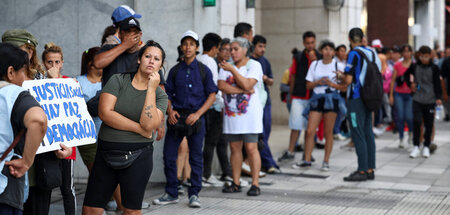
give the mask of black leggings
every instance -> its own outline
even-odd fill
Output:
[[[73,174],[74,160],[67,159],[63,159],[61,160],[62,166],[62,184],[60,187],[61,195],[62,193],[64,207],[65,215],[75,215],[76,213],[76,199]]]
[[[100,140],[96,155],[93,168],[90,175],[83,205],[86,206],[100,208],[104,208],[112,195],[118,184],[120,184],[120,189],[122,201],[122,205],[127,209],[138,210],[142,209],[142,204],[147,184],[151,174],[153,165],[152,161],[153,151],[153,147],[141,153],[139,157],[127,168],[118,170],[113,169],[106,164],[102,154],[106,151],[102,151],[102,144],[108,145],[117,144]],[[121,143],[125,145],[133,143]]]
[[[413,127],[414,125],[413,134],[413,143],[416,147],[420,145],[420,142],[422,119],[423,121],[425,133],[424,131],[424,146],[429,147],[431,142],[432,129],[433,129],[434,122],[435,104],[424,104],[413,101]]]
[[[220,113],[212,109],[210,109],[205,113],[206,131],[203,153],[203,175],[207,180],[211,174],[211,168],[212,162],[214,155],[214,148],[216,148],[216,151],[221,168],[224,175],[231,176],[231,167],[230,167],[228,154],[227,152],[228,144],[222,132],[223,120],[221,111]]]

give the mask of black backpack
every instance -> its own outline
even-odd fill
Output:
[[[362,50],[355,49],[363,58],[367,63],[366,74],[364,80],[364,84],[361,88],[360,92],[360,96],[367,109],[371,111],[375,111],[380,109],[382,105],[382,99],[384,91],[383,90],[383,80],[382,75],[378,67],[375,62],[375,53],[373,53],[373,57],[372,61],[369,60]]]

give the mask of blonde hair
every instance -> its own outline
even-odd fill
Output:
[[[46,60],[46,55],[51,52],[54,53],[59,53],[61,56],[61,60],[63,60],[63,54],[62,49],[61,47],[56,45],[52,42],[48,42],[50,43],[45,44],[43,53],[42,54],[42,61],[45,62]]]
[[[27,44],[24,44],[27,48],[32,50],[33,52],[32,56],[30,60],[30,64],[28,66],[27,74],[28,78],[33,79],[34,79],[37,73],[39,73],[43,75],[45,75],[45,73],[41,65],[37,56],[36,47],[31,44],[25,43]]]

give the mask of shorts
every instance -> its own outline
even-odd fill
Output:
[[[325,98],[320,98],[317,100],[318,104],[316,108],[311,107],[310,111],[314,111],[324,113],[332,112],[339,113],[339,100],[335,99],[333,99],[333,109],[325,109],[324,106],[325,102]]]
[[[245,143],[256,143],[258,142],[259,134],[226,134],[226,138],[228,142],[233,142],[242,141]]]
[[[97,143],[92,143],[94,144],[90,144],[79,146],[77,147],[81,157],[85,165],[88,166],[93,163],[94,163],[96,153],[97,149]]]
[[[303,112],[307,105],[309,100],[299,99],[294,99],[296,98],[292,99],[291,109],[289,119],[289,125],[290,129],[295,130],[300,130],[298,131],[305,129],[307,126],[307,119],[303,116]]]
[[[103,158],[102,153],[104,153],[101,148],[98,148],[95,158],[94,165],[89,177],[83,205],[85,206],[99,208],[104,208],[111,197],[118,184],[120,184],[120,189],[123,206],[128,209],[137,210],[141,209],[147,184],[151,175],[153,164],[153,146],[150,149],[143,152],[140,155],[130,166],[124,169],[116,170],[108,166]],[[110,142],[99,140],[99,144],[107,144]]]

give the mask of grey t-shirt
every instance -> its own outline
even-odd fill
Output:
[[[413,96],[413,101],[415,101],[424,104],[434,104],[436,100],[433,83],[433,74],[432,67],[430,66],[426,66],[416,65],[415,72],[415,81],[417,85],[417,90]]]
[[[102,93],[108,93],[114,95],[117,99],[114,110],[129,119],[139,123],[147,92],[147,90],[138,90],[131,85],[131,74],[115,74],[110,79],[106,85],[102,90]],[[153,142],[155,138],[146,138],[137,133],[115,129],[109,126],[105,123],[102,123],[99,134],[99,138],[105,141],[113,142],[136,143]],[[168,96],[159,86],[156,90],[156,105],[158,109],[165,113],[168,105]]]

